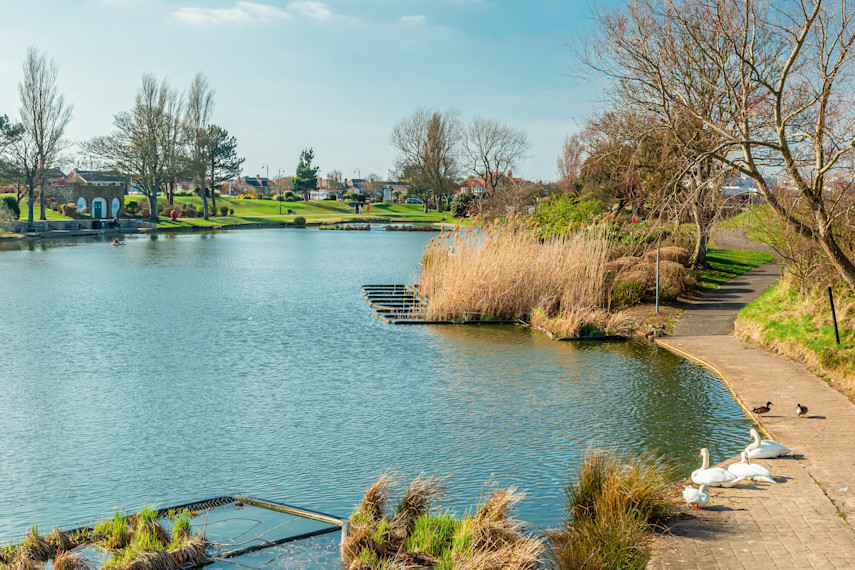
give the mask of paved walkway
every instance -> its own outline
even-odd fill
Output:
[[[658,340],[661,345],[709,367],[724,379],[745,411],[772,401],[772,412],[757,420],[767,435],[795,449],[791,458],[759,460],[782,482],[776,485],[746,483],[730,489],[711,489],[712,504],[700,512],[684,507],[685,515],[656,546],[649,568],[855,568],[855,531],[849,524],[855,521],[855,405],[801,365],[746,345],[729,335],[737,311],[775,280],[776,266],[772,262],[728,283],[687,310],[675,327],[675,336]],[[796,418],[796,404],[809,406],[808,418]],[[723,466],[738,461],[738,457],[724,461]]]

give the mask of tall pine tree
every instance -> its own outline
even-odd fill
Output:
[[[318,166],[312,166],[312,161],[314,157],[312,148],[301,151],[300,159],[296,171],[292,187],[294,192],[299,192],[303,197],[304,201],[308,201],[311,191],[317,188],[317,174],[319,170]]]

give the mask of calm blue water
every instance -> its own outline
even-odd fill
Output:
[[[256,230],[203,235],[128,237],[124,247],[110,247],[106,241],[0,245],[1,337],[5,346],[0,368],[0,537],[20,537],[35,518],[42,529],[89,522],[116,509],[135,510],[145,502],[163,506],[241,491],[346,517],[376,476],[390,467],[406,479],[423,471],[449,477],[449,508],[461,512],[474,503],[490,480],[528,490],[519,515],[537,528],[556,524],[561,516],[562,481],[590,444],[637,450],[654,448],[674,459],[686,474],[696,467],[698,448],[708,446],[715,462],[733,455],[745,444],[750,425],[719,380],[700,367],[643,343],[579,344],[552,342],[545,335],[517,327],[435,326],[390,326],[372,316],[358,289],[361,284],[410,282],[429,233]]]

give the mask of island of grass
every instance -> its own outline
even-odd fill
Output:
[[[0,549],[0,568],[12,570],[41,570],[47,562],[51,562],[55,570],[94,570],[94,568],[130,570],[170,570],[179,568],[186,564],[193,566],[203,565],[207,560],[205,539],[191,532],[190,511],[171,511],[166,515],[171,525],[171,531],[166,530],[158,521],[159,512],[151,506],[144,506],[139,513],[128,516],[116,511],[113,518],[99,522],[93,527],[81,529],[68,533],[55,528],[48,536],[41,536],[35,523],[23,542]]]

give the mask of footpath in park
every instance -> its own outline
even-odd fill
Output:
[[[771,262],[736,278],[696,302],[679,317],[671,337],[657,339],[658,344],[713,370],[724,380],[736,400],[760,426],[765,438],[776,440],[795,450],[786,458],[756,460],[770,470],[779,484],[743,482],[730,489],[712,488],[710,506],[696,512],[683,503],[680,517],[666,534],[658,539],[648,568],[750,569],[781,568],[855,568],[855,406],[802,365],[742,343],[731,335],[738,310],[757,297],[779,277],[777,262]],[[753,407],[764,405],[771,400],[772,411],[760,418],[749,412]],[[797,403],[808,406],[807,418],[796,417]],[[739,460],[739,456],[720,462],[723,467]],[[745,433],[746,446],[751,438]]]

